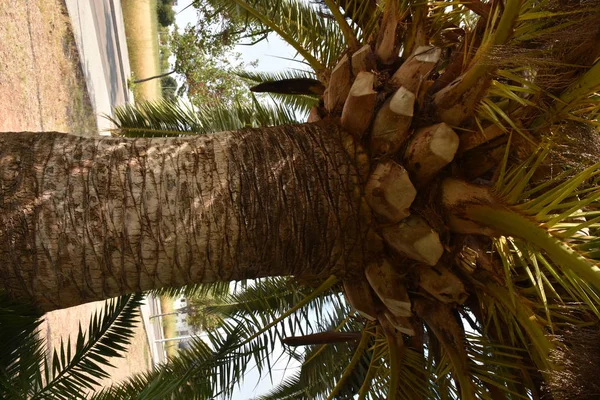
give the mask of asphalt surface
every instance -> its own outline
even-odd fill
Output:
[[[121,105],[132,101],[133,97],[127,88],[127,79],[131,75],[120,0],[66,0],[67,9],[72,22],[72,26],[91,102],[97,115],[98,126],[101,132],[112,127],[110,122],[101,115],[105,114],[110,115],[114,106]]]

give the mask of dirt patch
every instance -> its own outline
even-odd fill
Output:
[[[64,0],[0,0],[0,132],[13,131],[58,131],[88,135],[97,135],[96,119],[88,96]],[[60,345],[60,341],[71,337],[72,343],[76,340],[79,322],[86,331],[91,314],[104,304],[99,302],[46,314],[46,320],[41,327],[41,336],[47,339],[49,350]],[[141,319],[125,358],[112,359],[112,379],[103,381],[104,385],[122,380],[135,373],[147,370],[151,364],[146,336]]]
[[[1,0],[0,5],[0,83],[0,131],[58,131],[82,134],[95,134],[97,130],[92,108],[84,84],[68,16],[62,0]]]

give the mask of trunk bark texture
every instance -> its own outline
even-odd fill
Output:
[[[164,286],[179,286],[196,282],[227,281],[278,275],[318,276],[343,275],[362,258],[361,202],[356,169],[342,144],[342,135],[334,125],[316,124],[222,133],[207,136],[167,139],[82,138],[59,133],[8,133],[0,135],[0,274],[5,292],[16,301],[29,301],[44,311]]]

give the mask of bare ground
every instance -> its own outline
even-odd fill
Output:
[[[65,6],[62,0],[0,0],[0,132],[11,131],[58,131],[89,135],[97,134],[96,122],[86,89]],[[45,322],[41,327],[41,335],[46,338],[50,349],[57,346],[70,335],[72,342],[76,339],[79,323],[86,329],[92,312],[101,307],[103,303],[90,303],[78,307],[47,313]],[[104,385],[124,379],[134,373],[147,370],[151,364],[146,334],[141,319],[125,358],[113,359],[112,379],[103,381]]]
[[[82,134],[94,134],[97,130],[91,105],[82,82],[82,75],[78,62],[78,58],[65,7],[61,0],[1,0],[0,8],[0,131],[58,131]]]

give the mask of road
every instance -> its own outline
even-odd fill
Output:
[[[98,126],[101,132],[111,128],[111,123],[101,115],[111,113],[114,106],[125,104],[133,100],[133,96],[127,88],[127,78],[131,76],[120,0],[66,0],[67,9],[71,20],[74,34],[91,101],[97,116]]]

